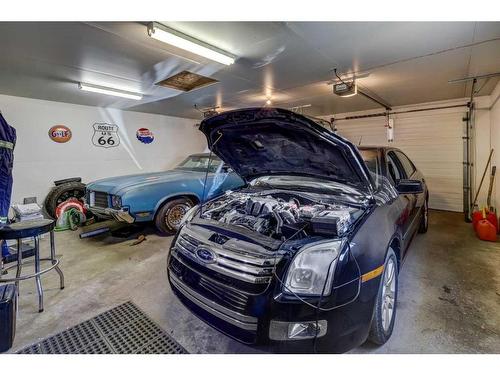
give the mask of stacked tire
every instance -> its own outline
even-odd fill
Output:
[[[76,198],[83,202],[85,194],[85,189],[86,185],[82,183],[80,178],[73,178],[75,179],[70,179],[55,181],[56,186],[51,189],[45,200],[44,204],[44,208],[46,212],[51,218],[56,219],[56,215],[55,214],[57,206],[70,198]]]

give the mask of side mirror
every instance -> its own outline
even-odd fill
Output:
[[[423,186],[422,182],[418,180],[402,179],[403,180],[399,180],[396,184],[396,187],[397,191],[401,194],[416,194],[423,193]]]

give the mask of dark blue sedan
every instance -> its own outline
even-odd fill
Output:
[[[172,243],[168,260],[169,282],[176,295],[192,312],[214,327],[239,341],[271,350],[290,352],[344,352],[369,340],[381,346],[391,337],[395,320],[398,292],[398,274],[414,233],[427,231],[429,194],[423,176],[403,152],[395,148],[375,147],[356,148],[353,144],[326,129],[311,119],[289,111],[275,108],[253,108],[227,112],[204,120],[199,128],[207,137],[209,147],[245,181],[247,185],[191,209]]]

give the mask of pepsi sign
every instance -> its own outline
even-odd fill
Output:
[[[137,130],[136,135],[137,139],[141,142],[147,144],[149,144],[153,142],[154,138],[153,132],[146,128],[141,128]]]

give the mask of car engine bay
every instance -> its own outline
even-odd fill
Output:
[[[275,239],[286,240],[295,237],[299,238],[310,235],[318,235],[328,237],[342,237],[349,229],[352,223],[356,221],[362,213],[361,209],[342,204],[332,203],[325,203],[320,200],[314,200],[298,193],[296,194],[274,190],[262,192],[228,192],[223,196],[206,204],[201,215],[202,219],[214,220],[219,222],[241,227],[251,230]]]

